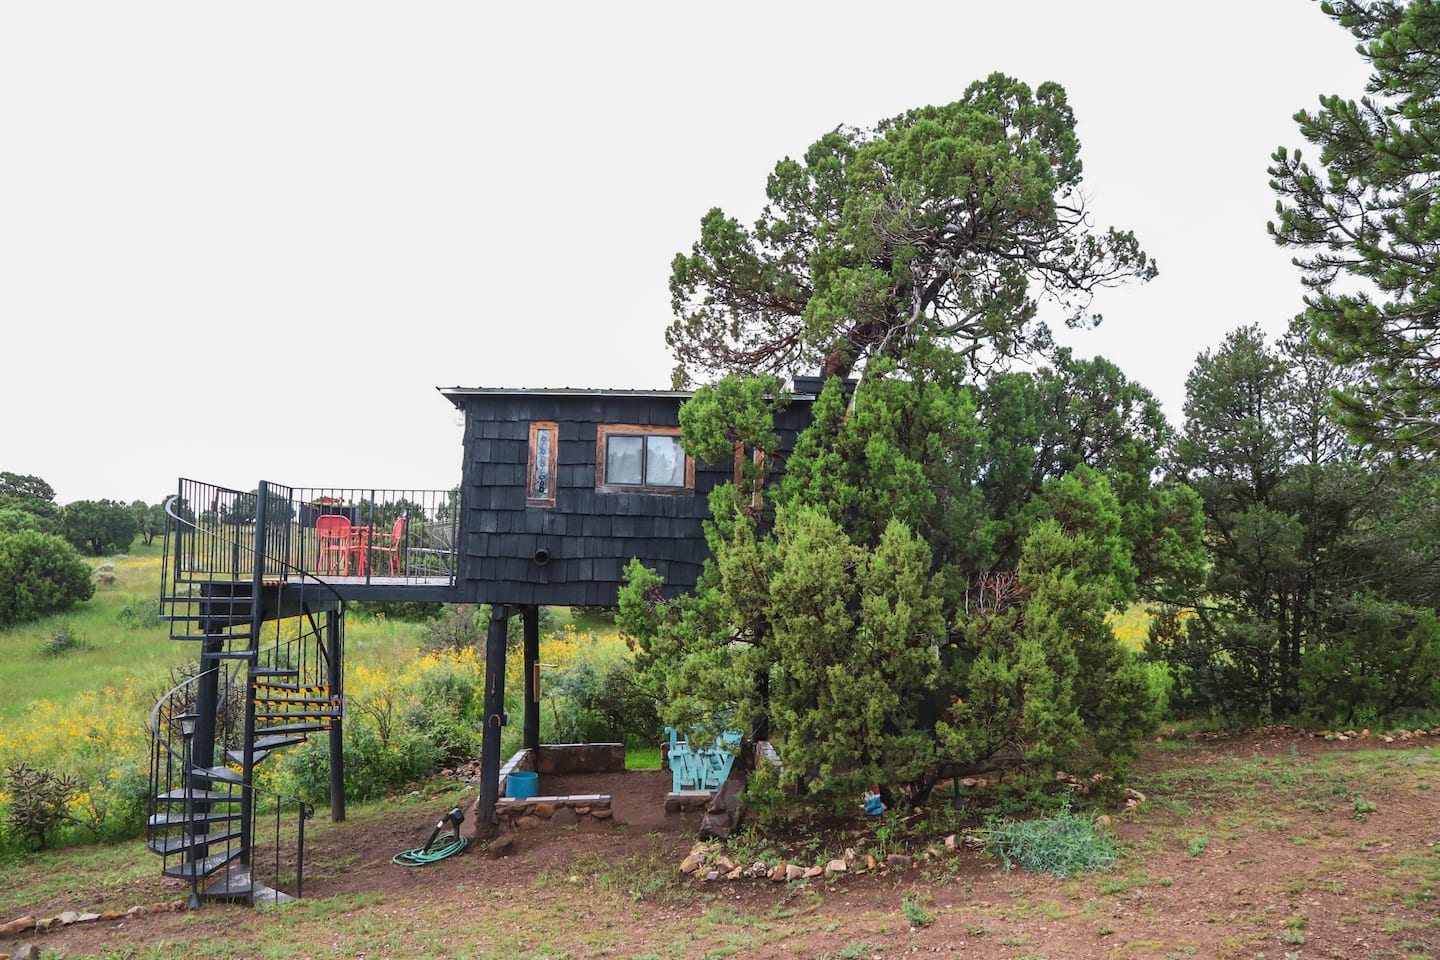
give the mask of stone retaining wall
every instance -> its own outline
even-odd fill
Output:
[[[577,823],[582,817],[597,820],[608,820],[613,816],[610,795],[571,795],[567,796],[542,796],[523,799],[501,799],[496,806],[497,819],[504,823],[509,823],[521,828],[538,826],[543,822],[550,822],[562,825]]]

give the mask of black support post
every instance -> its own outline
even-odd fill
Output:
[[[538,751],[539,743],[540,711],[539,643],[539,606],[527,605],[522,610],[524,674],[525,680],[524,747]]]
[[[485,685],[483,703],[485,719],[482,738],[481,761],[481,787],[477,828],[481,830],[489,830],[495,824],[495,810],[499,792],[499,776],[502,727],[504,723],[504,689],[507,631],[506,609],[503,604],[493,604],[487,633]]]
[[[346,818],[344,782],[344,760],[342,718],[337,716],[331,719],[329,735],[330,785],[331,822],[343,822]],[[343,695],[343,640],[342,636],[344,611],[342,606],[327,615],[325,638],[327,657],[327,680],[332,704]]]

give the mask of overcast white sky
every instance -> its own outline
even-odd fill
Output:
[[[1264,232],[1274,206],[1265,168],[1275,146],[1300,144],[1291,116],[1326,92],[1358,96],[1367,73],[1351,39],[1309,0],[1214,0],[1204,5],[1118,0],[666,3],[117,3],[105,2],[0,3],[0,469],[44,477],[64,503],[79,499],[162,500],[180,476],[250,489],[260,478],[298,486],[450,487],[460,479],[461,430],[437,386],[666,388],[669,260],[695,240],[699,219],[712,205],[752,222],[770,169],[840,123],[863,127],[917,105],[948,102],[990,71],[1065,85],[1076,115],[1091,210],[1099,224],[1133,229],[1162,272],[1151,284],[1101,294],[1102,329],[1070,339],[1080,355],[1105,354],[1159,396],[1171,421],[1180,421],[1184,379],[1198,354],[1242,322],[1279,332],[1301,303],[1297,273]]]

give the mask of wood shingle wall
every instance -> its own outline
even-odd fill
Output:
[[[693,487],[675,493],[597,491],[597,437],[603,424],[678,430],[678,409],[689,394],[666,391],[531,391],[457,388],[441,392],[465,413],[466,427],[462,498],[460,591],[471,602],[516,604],[613,606],[625,567],[632,557],[655,569],[665,581],[665,593],[672,596],[692,588],[708,554],[702,524],[708,516],[708,495],[716,485],[734,477],[735,462],[693,465]],[[553,422],[556,432],[553,505],[538,505],[530,498],[531,424]],[[810,415],[808,395],[791,404],[780,427],[782,450],[789,450]]]

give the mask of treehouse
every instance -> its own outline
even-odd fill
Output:
[[[746,450],[718,463],[695,463],[681,447],[678,412],[688,392],[454,387],[439,392],[465,415],[460,485],[448,491],[286,486],[265,480],[247,492],[184,479],[169,503],[161,610],[175,639],[196,645],[199,669],[164,695],[153,710],[148,846],[164,858],[163,874],[189,880],[195,904],[203,897],[273,903],[303,890],[303,837],[309,807],[267,793],[254,774],[268,754],[324,733],[328,739],[332,818],[343,820],[344,610],[350,600],[489,603],[479,817],[493,823],[499,793],[507,624],[511,615],[521,615],[525,682],[524,745],[539,747],[537,672],[539,607],[615,605],[625,566],[634,558],[659,572],[671,597],[693,587],[708,553],[703,533],[710,491],[738,474]],[[776,424],[781,441],[777,469],[808,420],[818,380],[798,382],[794,399]]]

